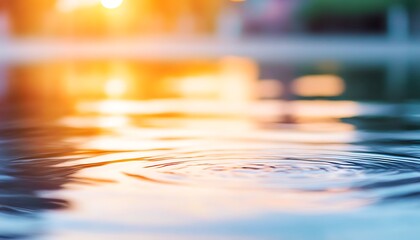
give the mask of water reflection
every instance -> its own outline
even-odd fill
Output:
[[[341,95],[345,91],[344,80],[338,76],[332,75],[314,75],[312,76],[306,76],[296,79],[293,84],[293,90],[297,95],[309,97],[318,96],[326,97],[337,96]]]
[[[6,223],[0,226],[0,237],[18,238],[39,236],[43,239],[70,239],[109,238],[134,239],[140,237],[162,239],[175,238],[194,239],[206,236],[212,239],[243,239],[245,233],[249,239],[303,239],[312,237],[310,230],[300,233],[300,229],[317,229],[319,238],[327,235],[337,238],[374,221],[377,225],[367,230],[386,240],[391,226],[401,229],[414,224],[402,225],[396,221],[403,216],[416,224],[420,216],[411,210],[417,209],[420,163],[418,109],[416,104],[401,104],[365,103],[354,101],[332,101],[325,96],[338,94],[316,92],[323,97],[316,101],[294,99],[276,100],[272,96],[281,96],[280,91],[289,91],[285,84],[268,96],[272,100],[250,101],[257,77],[254,62],[244,59],[224,59],[230,63],[215,66],[208,63],[197,63],[206,74],[198,73],[163,74],[148,72],[150,76],[160,76],[158,82],[165,85],[169,82],[189,83],[193,79],[205,82],[206,88],[201,89],[189,84],[174,90],[181,96],[169,91],[162,93],[150,86],[142,85],[152,93],[142,100],[131,96],[136,81],[128,80],[140,78],[147,70],[134,73],[118,64],[106,74],[98,70],[90,75],[91,67],[69,68],[77,71],[64,77],[71,79],[98,79],[100,88],[86,87],[91,83],[81,82],[75,86],[57,84],[56,88],[82,95],[70,94],[64,99],[56,93],[53,98],[41,94],[42,90],[31,85],[14,83],[2,109],[0,144],[2,163],[0,171],[0,221]],[[206,84],[212,79],[219,85],[226,78],[237,79],[225,85],[249,82],[232,96]],[[341,91],[344,87],[337,77],[328,75],[329,79],[337,83],[337,89]],[[292,122],[277,121],[286,114],[294,116]],[[393,128],[384,123],[383,118],[399,122]],[[14,95],[22,89],[36,89],[27,93],[31,95]],[[403,108],[403,115],[395,116],[393,111]],[[237,72],[243,66],[249,66],[249,71]],[[85,94],[67,89],[86,89]],[[331,229],[331,224],[339,224],[341,228]],[[203,92],[204,98],[190,93]],[[269,80],[272,85],[278,80]]]

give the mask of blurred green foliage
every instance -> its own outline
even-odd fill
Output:
[[[328,13],[328,14],[341,15],[360,15],[374,13],[378,13],[386,11],[389,7],[395,4],[400,4],[404,6],[409,10],[412,10],[420,7],[420,0],[309,0],[304,6],[302,10],[304,15],[308,17],[316,16]]]

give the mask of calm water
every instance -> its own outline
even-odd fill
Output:
[[[73,113],[46,114],[39,105],[23,108],[12,105],[2,107],[0,150],[2,164],[0,170],[0,238],[13,239],[224,239],[356,239],[415,239],[420,233],[418,226],[420,219],[420,132],[418,105],[374,105],[351,103],[360,110],[355,116],[302,120],[298,115],[299,123],[288,124],[247,117],[223,118],[145,117],[117,114],[113,115]],[[384,109],[374,115],[366,115],[363,109]],[[338,108],[335,102],[324,102],[323,108]],[[393,111],[401,112],[403,108],[405,113],[396,117]],[[323,111],[315,105],[310,108]]]

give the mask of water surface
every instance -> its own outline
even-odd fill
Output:
[[[361,110],[372,108],[370,104],[354,103],[360,111],[355,114],[315,119],[295,115],[296,122],[268,121],[253,117],[215,117],[147,116],[124,114],[99,114],[57,111],[31,111],[26,107],[4,107],[1,125],[0,212],[0,237],[12,239],[139,239],[265,239],[394,239],[411,239],[418,234],[420,186],[420,130],[416,105],[375,105],[374,109],[384,109],[381,114],[367,115]],[[317,111],[315,104],[310,106],[314,112],[337,106],[335,102],[324,102]],[[404,115],[395,117],[388,111],[405,107]],[[42,104],[28,108],[42,110]]]
[[[100,61],[28,63],[12,64],[0,70],[0,238],[11,239],[275,239],[411,239],[418,234],[420,186],[420,116],[417,86],[417,70],[410,61],[402,66],[385,63],[354,63],[331,61],[321,61],[298,63],[275,63],[238,57],[227,57],[219,60],[159,62],[119,61]]]

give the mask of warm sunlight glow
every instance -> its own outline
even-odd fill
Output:
[[[62,12],[70,12],[76,10],[76,9],[86,7],[93,6],[99,3],[99,0],[58,0],[56,4],[57,9]]]
[[[101,3],[103,7],[110,9],[114,9],[120,7],[123,2],[123,0],[101,0]]]
[[[113,78],[115,79],[111,79],[105,83],[105,92],[107,96],[113,98],[117,98],[121,97],[126,93],[127,89],[127,85],[125,81],[121,79],[117,78]]]
[[[255,100],[256,90],[258,81],[259,69],[258,65],[255,60],[247,58],[230,56],[222,59],[220,65],[221,63],[221,70],[220,75],[223,85],[221,90],[222,100],[228,103],[236,105],[238,108],[240,104],[244,106]]]
[[[300,96],[309,97],[329,97],[338,96],[342,94],[345,90],[345,85],[344,81],[341,77],[334,75],[309,75],[296,79],[293,83],[293,89],[294,93]]]
[[[127,117],[123,116],[110,116],[108,117],[104,117],[100,119],[97,125],[100,127],[105,128],[119,128],[127,126],[129,121]]]
[[[210,76],[203,75],[205,76],[196,76],[186,77],[178,80],[180,81],[175,83],[178,84],[177,90],[184,96],[187,97],[200,97],[204,96],[206,97],[214,95],[217,95],[217,92],[219,88],[218,84],[219,80],[216,76]]]

